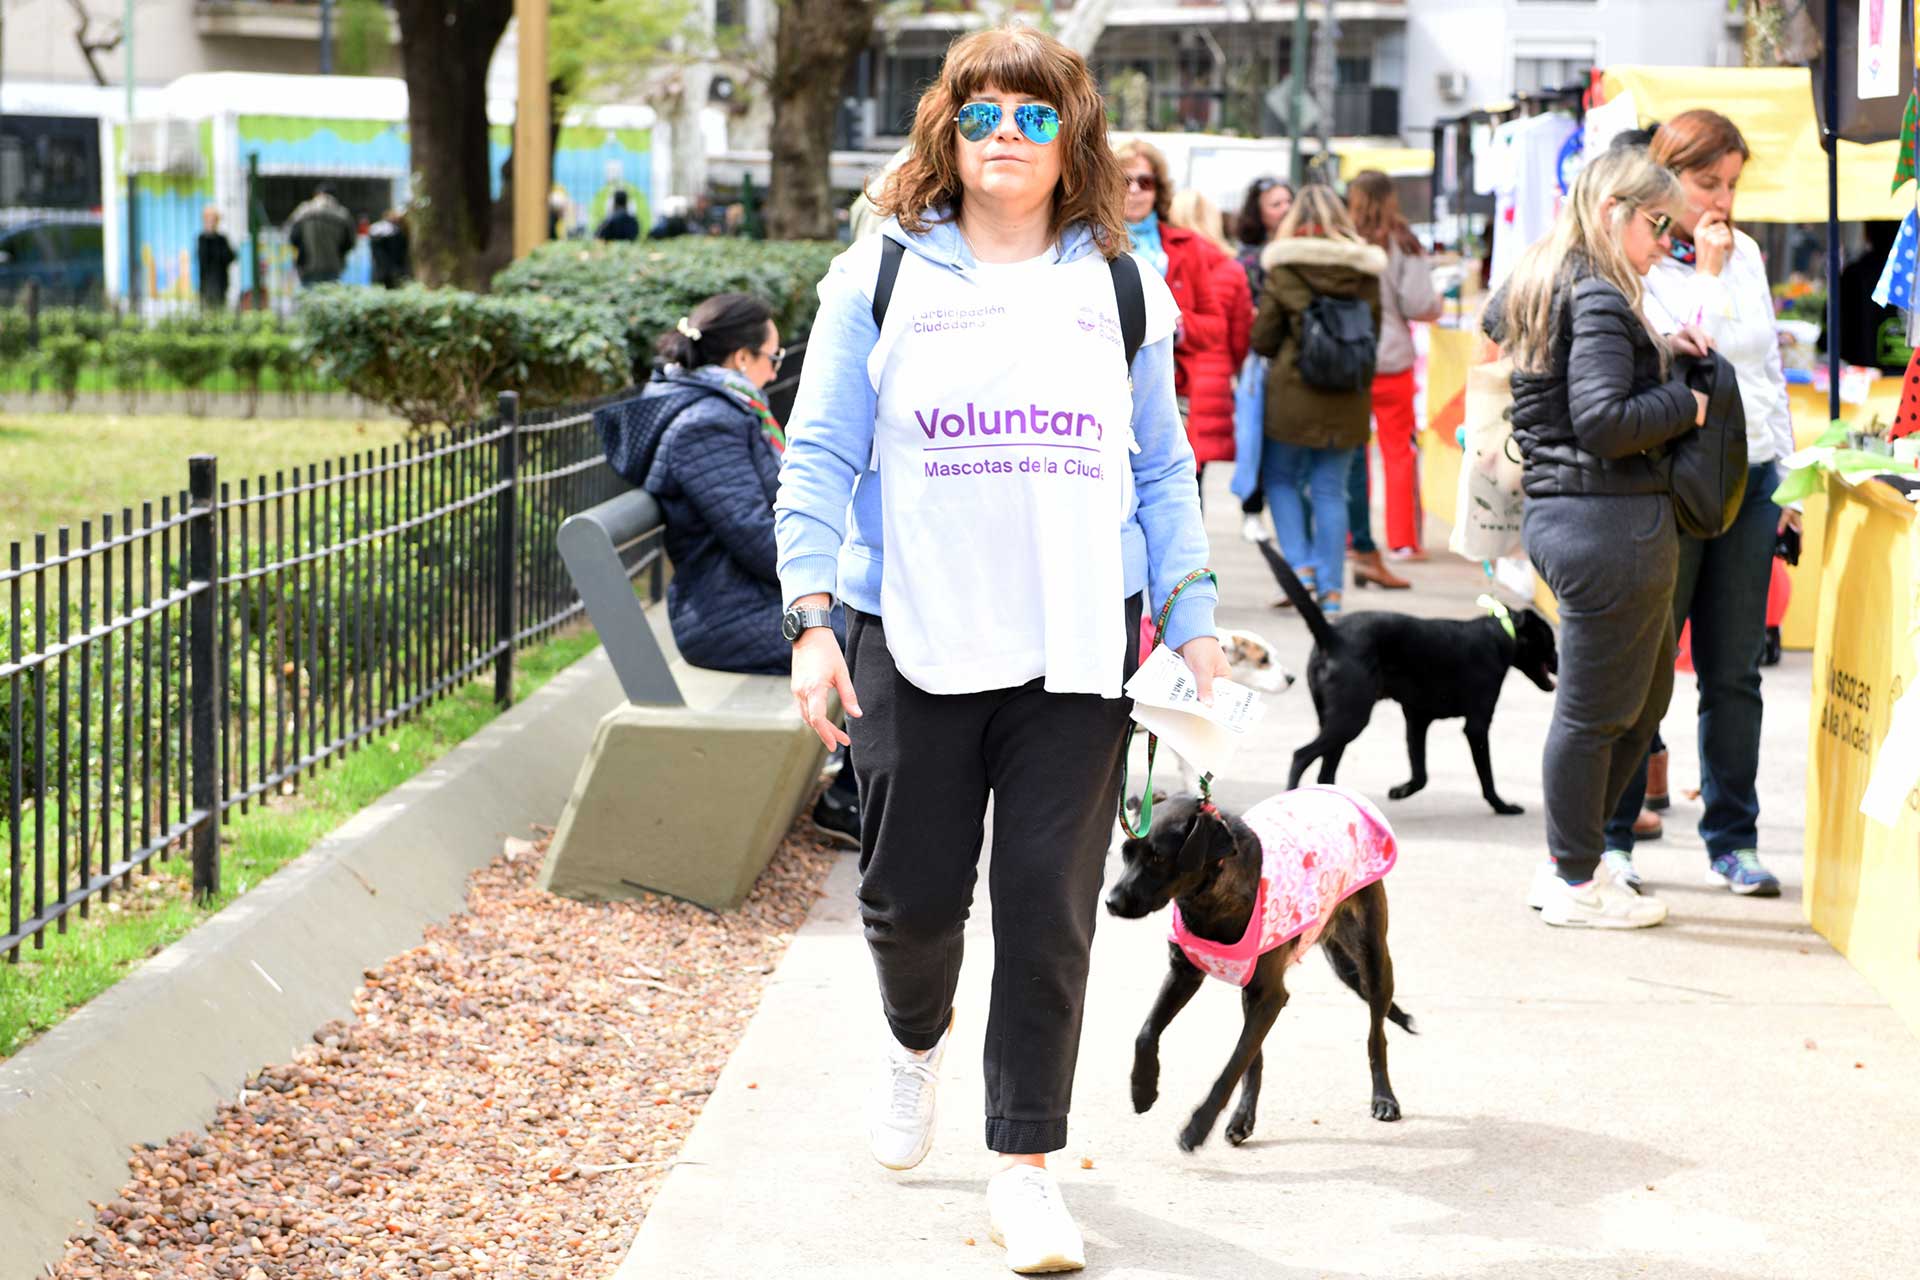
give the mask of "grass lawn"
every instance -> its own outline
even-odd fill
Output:
[[[28,542],[23,551],[31,557],[31,535],[45,532],[51,547],[60,524],[71,525],[76,540],[81,519],[97,520],[102,513],[132,505],[138,519],[140,504],[187,488],[189,455],[206,452],[219,456],[221,479],[232,482],[401,442],[405,425],[397,420],[282,419],[260,420],[175,416],[0,413],[0,547],[16,538]]]
[[[6,1057],[274,871],[301,854],[349,818],[413,776],[496,717],[490,671],[423,710],[420,714],[301,782],[301,790],[241,815],[235,811],[221,838],[222,894],[209,907],[196,907],[191,898],[191,860],[183,851],[115,890],[110,903],[94,901],[89,919],[72,916],[68,934],[48,936],[44,950],[22,947],[20,964],[0,963],[0,1060]],[[516,656],[515,699],[523,699],[598,643],[590,628],[555,637]]]

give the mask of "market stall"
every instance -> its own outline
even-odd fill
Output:
[[[1827,479],[1823,518],[1807,528],[1821,543],[1806,809],[1804,910],[1811,925],[1841,951],[1916,1031],[1920,1031],[1920,787],[1913,786],[1920,748],[1897,708],[1920,670],[1915,641],[1920,622],[1920,526],[1914,505],[1894,486],[1874,478],[1853,483],[1836,475]],[[1880,819],[1861,812],[1875,775],[1891,801]]]

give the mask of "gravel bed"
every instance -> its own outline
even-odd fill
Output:
[[[503,855],[471,878],[467,912],[427,931],[424,943],[369,971],[354,997],[354,1017],[324,1026],[291,1062],[266,1067],[200,1131],[133,1152],[129,1179],[50,1273],[60,1280],[279,1280],[283,1277],[603,1277],[614,1271],[756,1005],[763,985],[815,898],[835,858],[802,823],[788,838],[742,908],[726,916],[658,896],[623,904],[581,904],[541,892],[535,884],[544,846],[510,839]]]

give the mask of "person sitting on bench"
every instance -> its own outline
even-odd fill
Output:
[[[775,378],[785,355],[769,305],[748,293],[725,293],[704,300],[656,343],[665,364],[639,396],[595,414],[611,466],[626,479],[649,492],[663,509],[665,552],[675,571],[666,599],[673,636],[682,657],[693,666],[752,674],[786,675],[790,672],[792,647],[779,636],[784,606],[775,567],[773,508],[785,438],[762,393]],[[833,785],[814,808],[814,823],[838,842],[857,845],[859,829],[853,770],[843,763]]]

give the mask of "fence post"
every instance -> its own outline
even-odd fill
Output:
[[[190,600],[190,709],[192,806],[202,816],[192,835],[192,874],[194,898],[204,903],[218,894],[220,883],[219,846],[221,780],[218,769],[217,734],[221,694],[217,658],[218,652],[219,586],[215,552],[217,536],[217,458],[201,453],[190,458],[190,491],[192,518],[189,522],[188,575],[190,585],[199,589]]]
[[[516,391],[501,392],[498,402],[500,423],[503,430],[496,446],[498,493],[496,497],[496,569],[495,580],[496,652],[494,697],[497,705],[507,708],[512,702],[514,643],[517,627],[515,612],[515,582],[517,563],[517,492],[519,404]]]

